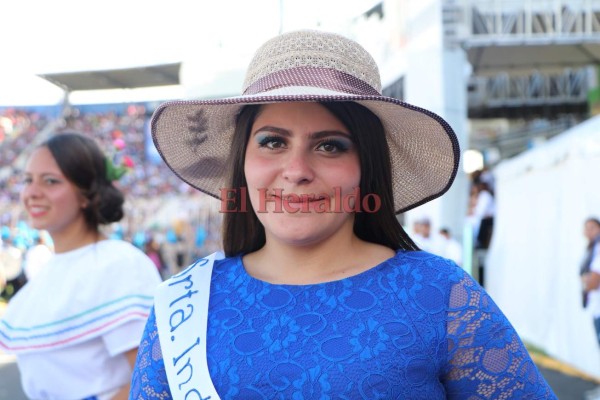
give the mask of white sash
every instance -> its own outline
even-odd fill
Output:
[[[211,276],[214,262],[224,258],[223,253],[217,252],[197,261],[179,274],[173,276],[159,286],[155,298],[155,310],[157,327],[167,376],[173,400],[220,400],[209,374],[206,351],[206,337]]]

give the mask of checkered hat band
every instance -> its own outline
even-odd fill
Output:
[[[243,95],[253,95],[262,93],[279,88],[291,86],[297,86],[318,87],[344,93],[359,95],[366,95],[377,96],[382,95],[377,90],[365,82],[349,74],[334,69],[318,67],[296,67],[278,71],[259,79],[247,88]]]

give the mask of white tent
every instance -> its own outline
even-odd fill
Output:
[[[600,217],[600,116],[596,116],[572,128],[543,144],[512,159],[504,161],[495,168],[497,212],[494,235],[486,264],[486,287],[525,341],[543,349],[550,355],[594,376],[600,377],[600,349],[595,337],[591,314],[582,308],[579,270],[587,242],[583,234],[584,220],[590,216]]]

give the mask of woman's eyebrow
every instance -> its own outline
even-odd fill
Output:
[[[309,140],[316,140],[328,137],[335,136],[341,136],[346,138],[352,141],[352,136],[348,133],[342,131],[336,130],[326,130],[314,132],[308,135]],[[291,137],[292,133],[288,130],[273,126],[267,125],[260,128],[256,129],[252,135],[253,136],[259,132],[266,131],[276,133],[286,137]]]
[[[285,129],[272,126],[268,125],[258,128],[253,132],[252,136],[256,135],[259,132],[266,131],[275,133],[288,137],[292,136],[291,132]]]
[[[350,140],[352,140],[352,136],[348,133],[342,131],[334,130],[326,130],[324,131],[320,131],[312,133],[309,136],[310,139],[320,139],[333,136],[341,136],[346,138]]]

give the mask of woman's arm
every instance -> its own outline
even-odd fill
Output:
[[[115,395],[111,400],[128,400],[129,396],[131,384],[129,383],[122,387]],[[124,354],[131,367],[134,368],[138,351],[138,348],[135,348],[128,351]]]
[[[596,272],[590,272],[582,275],[583,287],[585,291],[590,291],[598,289],[600,286],[600,275]]]
[[[468,398],[495,399],[499,398],[556,399],[555,395],[534,363],[516,331],[488,294],[465,273],[463,279],[453,286],[450,296],[447,325],[448,355],[447,366],[443,379],[448,399],[463,399]]]
[[[582,275],[582,279],[583,287],[584,291],[590,291],[598,289],[600,286],[600,243],[596,243],[592,250],[592,259],[590,267],[590,272],[586,273]]]

